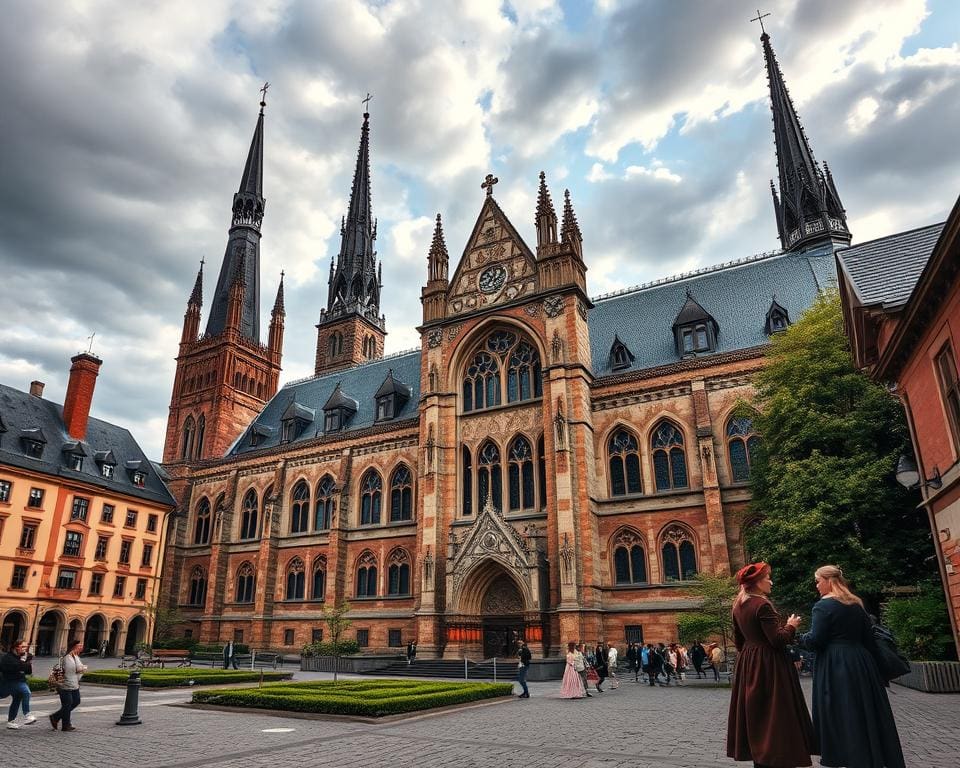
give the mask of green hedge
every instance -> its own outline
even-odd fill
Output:
[[[192,680],[197,685],[208,685],[225,683],[254,682],[261,680],[260,672],[225,670],[202,668],[173,668],[169,669],[145,669],[141,671],[141,682],[144,687],[172,687],[187,684]],[[88,671],[83,678],[83,682],[112,685],[126,685],[130,671],[121,669]],[[263,680],[268,681],[290,680],[293,673],[272,672],[263,672]]]
[[[47,680],[44,678],[32,677],[28,676],[27,681],[29,689],[33,692],[41,692],[50,690]]]
[[[198,691],[193,694],[193,702],[229,706],[327,714],[336,714],[375,717],[418,711],[509,695],[513,692],[513,683],[474,683],[371,680],[360,681],[296,683],[264,686],[265,687],[214,691]]]
[[[193,653],[214,653],[222,656],[225,644],[195,644],[191,649]],[[236,643],[234,645],[234,655],[245,655],[250,653],[249,645]]]
[[[198,644],[198,640],[194,638],[184,638],[170,638],[162,640],[155,639],[152,644],[152,649],[157,650],[162,649],[167,650],[172,649],[181,650],[179,649],[193,650]]]
[[[328,642],[323,642],[313,643],[303,646],[301,653],[303,657],[323,656],[350,655],[357,654],[360,649],[359,645],[356,640],[345,640],[338,643]]]

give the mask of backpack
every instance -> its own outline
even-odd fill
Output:
[[[876,649],[874,656],[878,666],[880,674],[884,681],[888,682],[911,671],[910,662],[900,651],[890,630],[878,623],[871,626]]]

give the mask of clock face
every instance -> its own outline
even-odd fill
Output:
[[[493,293],[499,290],[503,285],[506,279],[506,271],[504,267],[499,265],[493,265],[482,272],[479,278],[479,287],[485,293]]]

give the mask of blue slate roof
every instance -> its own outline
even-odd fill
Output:
[[[616,336],[625,343],[634,357],[630,367],[616,369],[618,375],[679,362],[672,326],[687,299],[687,292],[719,324],[718,347],[710,355],[762,346],[770,341],[764,329],[773,299],[795,320],[811,305],[818,293],[837,281],[833,248],[828,244],[801,254],[781,253],[768,254],[635,288],[597,299],[589,315],[593,375],[600,377],[612,374],[609,352]],[[376,394],[392,369],[394,378],[411,388],[410,397],[403,404],[395,419],[413,418],[418,414],[421,350],[414,351],[283,386],[227,454],[236,455],[280,445],[282,416],[294,401],[300,409],[314,409],[315,419],[291,442],[295,444],[323,435],[323,409],[340,385],[342,394],[356,401],[359,408],[344,428],[348,432],[375,425]],[[251,445],[251,433],[259,434],[257,445]]]
[[[5,385],[0,384],[0,416],[8,431],[0,435],[0,464],[26,469],[53,476],[82,481],[114,493],[119,493],[174,507],[175,502],[158,473],[128,430],[97,418],[89,418],[85,440],[78,443],[66,431],[61,405]],[[39,431],[45,440],[40,458],[27,457],[21,435],[36,436]],[[81,471],[68,468],[66,449],[85,455]],[[129,467],[147,472],[144,487],[134,485]],[[111,479],[103,477],[97,457],[116,465]]]
[[[935,247],[944,226],[942,222],[933,225],[895,234],[839,250],[837,256],[841,266],[862,305],[880,304],[890,307],[900,306],[908,300]]]

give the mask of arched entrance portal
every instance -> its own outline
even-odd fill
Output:
[[[116,619],[111,624],[109,636],[108,640],[107,655],[112,656],[118,655],[119,645],[118,645],[120,636],[122,631],[122,620]]]
[[[93,650],[99,652],[101,642],[104,638],[105,623],[103,617],[97,613],[87,619],[84,637],[84,646],[85,650]]]
[[[125,654],[129,655],[133,655],[137,644],[145,641],[146,629],[146,624],[145,619],[141,616],[136,616],[130,623],[128,627],[126,641],[124,649]]]
[[[501,573],[491,582],[483,596],[481,607],[483,642],[483,654],[485,658],[515,656],[517,652],[517,641],[524,638],[524,600],[514,579],[505,573]]]
[[[25,626],[25,615],[19,611],[9,611],[3,619],[2,629],[0,629],[0,647],[6,650],[11,649],[14,643],[19,640],[26,638],[24,630]]]
[[[58,643],[58,638],[62,624],[62,618],[58,611],[53,610],[44,613],[40,620],[37,633],[36,646],[37,650],[36,655],[41,656],[50,656],[59,652]]]

